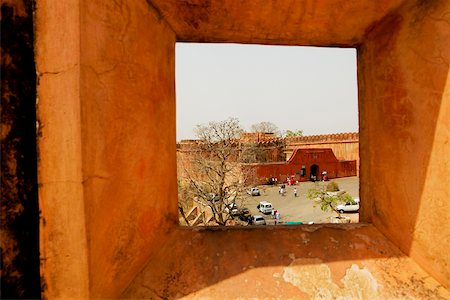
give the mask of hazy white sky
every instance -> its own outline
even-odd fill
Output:
[[[356,49],[285,46],[267,46],[255,45],[176,43],[176,88],[177,110],[177,140],[195,138],[194,127],[198,124],[227,119],[229,117],[237,117],[245,130],[249,130],[251,125],[263,121],[269,121],[277,125],[281,131],[302,129],[305,135],[350,132],[358,131]]]

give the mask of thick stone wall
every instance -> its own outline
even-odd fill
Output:
[[[442,178],[449,178],[448,154],[448,13],[450,4],[446,1],[345,1],[290,0],[286,2],[255,0],[237,2],[232,0],[190,1],[161,0],[105,1],[54,1],[38,0],[37,16],[39,92],[39,116],[42,123],[39,147],[41,158],[39,165],[41,224],[41,271],[48,286],[45,295],[50,298],[120,298],[241,297],[306,298],[331,296],[376,298],[449,298],[448,285],[448,225],[445,221],[450,195]],[[208,42],[219,41],[276,44],[358,47],[360,98],[361,196],[361,219],[375,225],[339,226],[322,225],[250,230],[246,229],[194,230],[179,228],[177,214],[174,78],[174,40]],[[429,276],[411,257],[433,276]]]
[[[81,147],[80,86],[80,6],[77,0],[66,1],[37,1],[35,26],[37,39],[35,47],[37,72],[39,77],[38,94],[38,116],[40,127],[40,133],[38,141],[39,157],[38,173],[39,189],[39,208],[41,213],[40,238],[41,274],[45,281],[44,298],[89,298],[88,250],[85,223],[85,208],[83,194]]]
[[[39,169],[41,208],[46,223],[41,225],[42,254],[44,261],[41,270],[48,284],[45,296],[51,298],[115,298],[129,283],[155,249],[148,246],[160,239],[167,222],[177,223],[177,203],[169,199],[177,199],[175,148],[174,56],[175,35],[150,5],[144,1],[72,1],[55,2],[39,1],[37,9],[37,30],[40,37],[38,45],[38,71],[41,75],[39,90],[39,116],[44,127],[39,143],[42,160]]]
[[[450,287],[450,225],[449,221],[450,203],[450,142],[450,87],[449,74],[450,52],[450,1],[409,1],[398,11],[389,15],[381,22],[372,27],[358,53],[361,151],[361,197],[366,204],[361,212],[363,220],[371,220],[376,227],[445,286]]]
[[[175,119],[174,60],[175,34],[153,8],[145,1],[117,1],[99,0],[85,2],[82,8],[83,20],[81,35],[82,55],[81,85],[82,155],[83,181],[85,204],[89,262],[90,296],[94,298],[116,297],[131,281],[157,247],[152,246],[161,241],[168,223],[178,222],[177,203],[172,200],[177,198],[176,168]]]

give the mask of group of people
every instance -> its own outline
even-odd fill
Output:
[[[282,196],[284,196],[286,192],[286,188],[284,184],[280,186],[279,190],[279,194]],[[297,189],[295,186],[293,190],[294,196],[295,197],[299,196],[298,195],[297,193]]]
[[[275,219],[275,224],[278,224],[280,221],[280,217],[281,219],[280,213],[276,210],[272,210],[272,218]]]

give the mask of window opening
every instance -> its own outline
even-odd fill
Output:
[[[177,143],[177,161],[180,226],[244,226],[305,224],[339,222],[359,222],[359,196],[359,150],[356,64],[356,49],[312,47],[177,43],[176,52]]]

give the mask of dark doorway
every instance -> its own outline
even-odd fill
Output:
[[[312,166],[311,164],[310,171],[310,180],[314,182],[315,181],[317,180],[318,171],[319,169],[318,165],[314,164]]]

